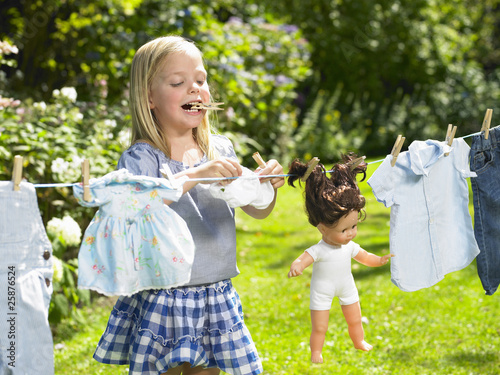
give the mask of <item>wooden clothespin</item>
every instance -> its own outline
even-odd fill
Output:
[[[354,159],[348,163],[347,163],[350,167],[351,171],[353,170],[366,159],[366,156],[364,156]]]
[[[14,159],[14,164],[12,176],[13,188],[14,191],[19,191],[20,189],[20,183],[22,178],[23,162],[23,157],[19,155],[16,155]]]
[[[452,145],[457,128],[457,126],[452,126],[454,125],[450,124],[449,123],[445,140],[448,146],[452,146]],[[447,156],[451,153],[449,152],[447,152],[443,155]]]
[[[320,159],[316,157],[313,157],[307,164],[308,168],[305,173],[300,179],[301,181],[305,182],[312,172],[318,163],[319,163]]]
[[[85,158],[82,162],[81,166],[82,170],[82,176],[83,196],[83,200],[89,203],[92,199],[90,191],[89,181],[90,179],[90,171],[89,160]]]
[[[266,167],[266,163],[263,159],[259,153],[260,152],[255,152],[252,156],[255,161],[256,161],[260,168],[264,169]]]
[[[199,109],[218,110],[222,110],[225,108],[217,107],[224,104],[223,102],[218,102],[220,103],[199,103],[192,106],[191,109]]]
[[[405,137],[402,137],[402,135],[398,135],[397,139],[395,143],[391,152],[391,154],[393,157],[393,158],[391,162],[391,166],[394,167],[396,163],[397,159],[398,156],[401,150],[405,140]]]
[[[488,139],[489,135],[489,131],[492,117],[492,109],[487,109],[485,116],[483,120],[481,131],[482,133],[484,130],[484,135],[485,139]]]

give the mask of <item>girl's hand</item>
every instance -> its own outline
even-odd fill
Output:
[[[242,169],[240,164],[235,160],[228,158],[221,157],[217,159],[210,161],[196,168],[196,173],[195,171],[196,178],[220,178],[237,177],[242,175]],[[232,182],[234,180],[224,180],[220,182],[225,185],[226,185]],[[201,181],[201,183],[210,184],[215,182],[212,180],[205,181]]]
[[[265,168],[261,167],[257,168],[255,172],[260,175],[283,175],[283,168],[276,159],[272,159],[268,161],[267,160]],[[284,185],[285,181],[284,177],[268,177],[261,179],[261,183],[262,182],[270,181],[274,189],[278,189]]]

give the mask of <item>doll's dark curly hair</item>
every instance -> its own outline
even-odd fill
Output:
[[[320,163],[315,167],[310,175],[305,182],[305,189],[304,194],[306,211],[311,225],[316,226],[320,223],[329,226],[335,225],[340,219],[353,211],[358,211],[360,220],[364,219],[365,215],[364,207],[365,205],[365,198],[361,193],[357,184],[356,179],[357,174],[363,174],[362,181],[366,178],[366,172],[367,164],[363,161],[352,170],[352,161],[358,157],[353,153],[343,154],[341,161],[334,165],[328,177],[324,166]],[[304,176],[308,168],[307,165],[296,158],[291,164],[289,170],[288,184],[293,187],[295,181]]]

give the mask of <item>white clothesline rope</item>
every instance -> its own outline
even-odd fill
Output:
[[[225,177],[203,178],[195,178],[185,180],[187,181],[193,181],[197,182],[202,181],[220,181],[238,179],[238,178],[245,179],[251,179],[256,176],[237,176],[235,177]],[[76,183],[57,183],[35,184],[32,185],[36,188],[64,187],[73,187],[71,186],[81,185],[81,181]],[[297,176],[293,174],[280,174],[278,175],[259,175],[258,178],[269,178],[284,177]],[[482,132],[477,132],[461,137],[455,137],[465,139],[476,135],[480,135]],[[368,162],[367,165],[379,163],[384,161],[386,159],[382,159],[374,161]],[[329,174],[333,170],[329,170],[324,172]]]

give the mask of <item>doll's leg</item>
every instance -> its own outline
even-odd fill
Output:
[[[323,363],[323,359],[321,354],[326,334],[328,328],[329,314],[329,310],[311,310],[311,319],[312,327],[310,339],[311,357],[311,361],[314,363]]]
[[[348,325],[348,329],[350,337],[353,342],[355,348],[361,350],[366,351],[370,351],[373,347],[364,340],[364,332],[361,319],[361,311],[359,302],[349,305],[342,305],[342,310],[345,318]]]

